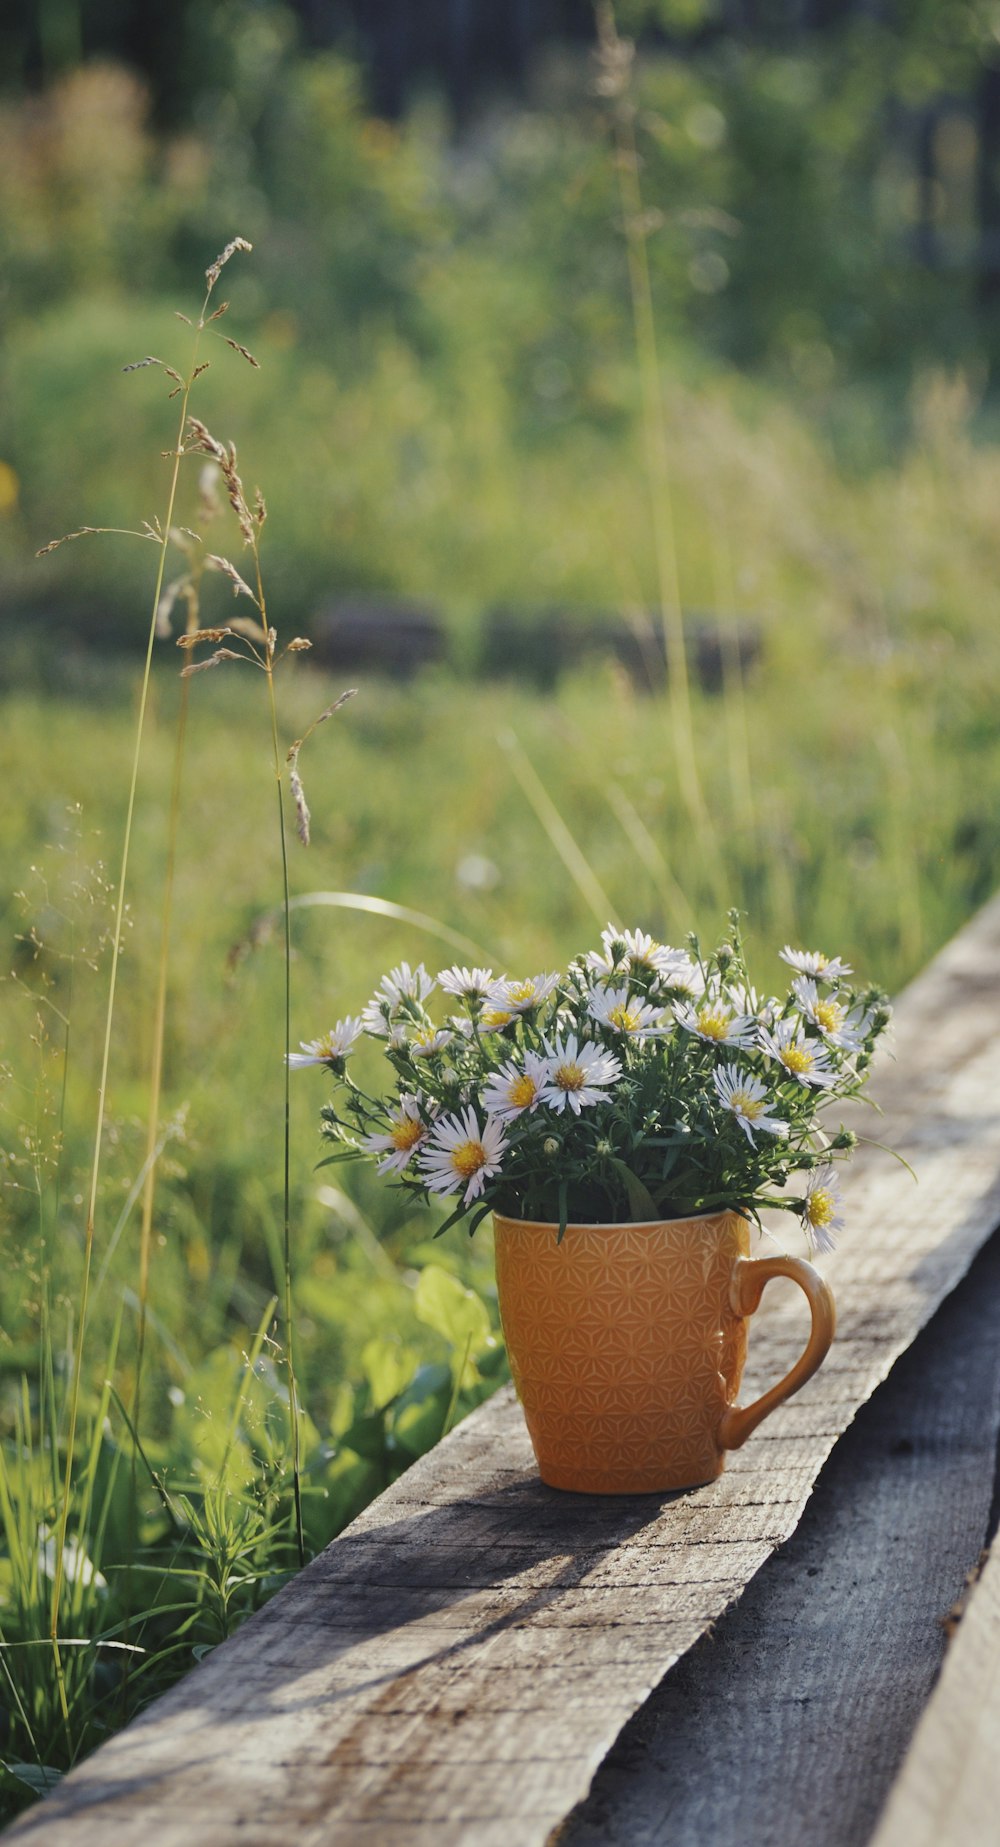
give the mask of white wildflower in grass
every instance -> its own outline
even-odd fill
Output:
[[[468,1107],[461,1115],[455,1114],[444,1117],[435,1124],[420,1158],[422,1175],[429,1190],[443,1194],[459,1192],[464,1187],[463,1202],[466,1206],[483,1191],[485,1181],[497,1173],[508,1144],[503,1133],[503,1124],[489,1116],[481,1129],[474,1109]]]
[[[530,1051],[525,1051],[522,1065],[510,1059],[487,1082],[482,1093],[483,1107],[492,1115],[503,1121],[509,1121],[536,1107],[552,1071],[551,1060]]]
[[[558,973],[544,974],[521,980],[513,980],[503,977],[492,983],[487,991],[487,999],[495,1012],[517,1017],[542,1005],[549,997],[557,986],[560,978]]]
[[[721,1103],[733,1113],[751,1144],[755,1145],[754,1131],[762,1131],[780,1138],[788,1137],[790,1127],[785,1120],[767,1115],[768,1094],[765,1086],[757,1079],[734,1064],[714,1068],[713,1079]]]
[[[429,1023],[416,1026],[408,1036],[408,1044],[411,1056],[415,1058],[425,1058],[433,1056],[452,1043],[455,1036],[450,1030],[438,1028]]]
[[[872,1016],[859,1003],[847,1009],[835,995],[821,996],[814,980],[800,976],[792,984],[792,990],[804,1016],[817,1028],[829,1044],[850,1053],[859,1050],[872,1024]]]
[[[622,1068],[617,1057],[604,1051],[597,1045],[588,1041],[578,1044],[577,1036],[571,1033],[564,1039],[558,1036],[552,1044],[545,1042],[545,1051],[551,1063],[551,1074],[543,1089],[541,1100],[555,1110],[562,1111],[568,1106],[576,1115],[583,1108],[606,1100],[605,1092],[622,1076]]]
[[[616,988],[599,988],[592,991],[588,1003],[588,1010],[592,1017],[609,1030],[640,1043],[650,1036],[660,1036],[672,1029],[672,1023],[664,1020],[663,1010],[630,995],[627,986]]]
[[[344,1020],[336,1022],[335,1027],[312,1042],[300,1042],[301,1050],[297,1053],[289,1053],[287,1061],[290,1068],[299,1068],[327,1065],[334,1069],[342,1065],[364,1030],[362,1019],[349,1016]]]
[[[685,1030],[710,1043],[734,1047],[746,1047],[753,1043],[756,1032],[756,1020],[752,1014],[740,1013],[721,995],[706,995],[699,1005],[678,1005],[673,1009],[676,1020]]]
[[[469,969],[455,965],[438,973],[437,981],[442,990],[467,1001],[481,1000],[485,998],[494,980],[492,970],[480,968]]]
[[[828,1087],[835,1082],[836,1074],[830,1063],[829,1055],[822,1043],[807,1038],[799,1022],[793,1019],[785,1019],[777,1022],[772,1031],[760,1028],[760,1042],[767,1055],[779,1063],[787,1074],[805,1086]]]
[[[835,1248],[835,1233],[843,1229],[844,1219],[839,1209],[842,1202],[840,1192],[832,1166],[827,1165],[814,1171],[810,1176],[802,1209],[801,1221],[813,1252],[828,1253]]]
[[[787,944],[779,953],[782,960],[799,974],[829,983],[837,982],[853,972],[850,965],[839,958],[828,958],[822,951],[796,951]]]
[[[368,1152],[380,1154],[384,1157],[377,1162],[377,1170],[380,1174],[402,1172],[428,1133],[427,1126],[422,1118],[420,1098],[404,1093],[399,1096],[397,1111],[389,1117],[387,1133],[368,1135],[361,1144]]]

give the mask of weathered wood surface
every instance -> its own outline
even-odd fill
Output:
[[[1000,1544],[995,1542],[966,1608],[947,1657],[942,1676],[918,1728],[871,1847],[991,1847],[1000,1840]]]
[[[795,1526],[831,1447],[1000,1222],[1000,1105],[994,1059],[1000,1024],[1000,901],[981,913],[908,991],[898,1010],[895,1064],[883,1064],[876,1088],[885,1113],[876,1130],[919,1168],[920,1188],[888,1157],[864,1149],[848,1180],[850,1232],[828,1270],[840,1305],[840,1332],[831,1358],[803,1392],[765,1423],[712,1486],[659,1501],[563,1496],[538,1484],[517,1406],[503,1393],[415,1466],[246,1628],[16,1825],[10,1838],[52,1847],[272,1843],[274,1837],[414,1847],[533,1847],[579,1802],[615,1737],[675,1661],[696,1644]],[[764,1303],[751,1344],[753,1367],[744,1395],[780,1373],[805,1339],[800,1301]]]
[[[1000,1236],[995,1235],[960,1284],[836,1445],[796,1530],[737,1603],[676,1667],[630,1722],[595,1777],[589,1796],[558,1833],[559,1847],[839,1847],[866,1847],[948,1647],[944,1622],[988,1536],[994,1496],[1000,1416]],[[906,1810],[873,1847],[983,1847],[1000,1838],[1000,1655],[1000,1599],[994,1590],[976,1634],[975,1663],[964,1667],[957,1641],[946,1659],[944,1685],[955,1686],[933,1751],[919,1750],[905,1776]],[[978,1801],[955,1813],[955,1798],[967,1799],[974,1783]],[[992,1820],[983,1814],[991,1772]],[[970,1708],[985,1709],[979,1727]]]

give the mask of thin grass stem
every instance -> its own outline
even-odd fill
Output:
[[[62,1585],[81,1390],[100,1172],[106,1114],[107,1091],[130,850],[159,605],[164,581],[166,554],[174,513],[190,395],[196,367],[201,328],[211,289],[210,285],[193,335],[191,364],[181,397],[180,413],[151,608],[134,743],[125,826],[119,872],[93,1150],[85,1228],[84,1254],[77,1335],[73,1355],[63,1487],[56,1539],[50,1625],[62,1711],[67,1724],[69,1715],[57,1639],[59,1605]]]

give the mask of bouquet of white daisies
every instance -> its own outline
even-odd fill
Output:
[[[324,1135],[335,1145],[330,1160],[374,1159],[381,1174],[423,1195],[452,1197],[455,1209],[441,1229],[468,1215],[470,1232],[488,1211],[556,1224],[662,1220],[729,1208],[755,1217],[764,1206],[797,1212],[814,1250],[830,1249],[841,1222],[833,1162],[847,1155],[858,1139],[850,1129],[823,1127],[836,1103],[860,1095],[877,1040],[891,1016],[883,993],[856,987],[843,960],[787,947],[780,954],[793,973],[784,996],[761,997],[750,984],[736,912],[730,912],[728,938],[708,955],[693,936],[683,949],[661,944],[640,930],[605,929],[599,948],[576,957],[565,970],[516,979],[481,968],[449,967],[432,978],[423,965],[394,967],[358,1017],[349,1017],[292,1056],[292,1064],[326,1066],[338,1081],[335,1097],[322,1111]],[[350,1056],[364,1036],[380,1041],[391,1073],[387,1089],[373,1096],[355,1081]]]

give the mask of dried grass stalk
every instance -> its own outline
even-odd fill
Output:
[[[215,285],[224,266],[237,251],[251,252],[252,244],[244,238],[238,236],[230,241],[205,272],[209,293]]]

